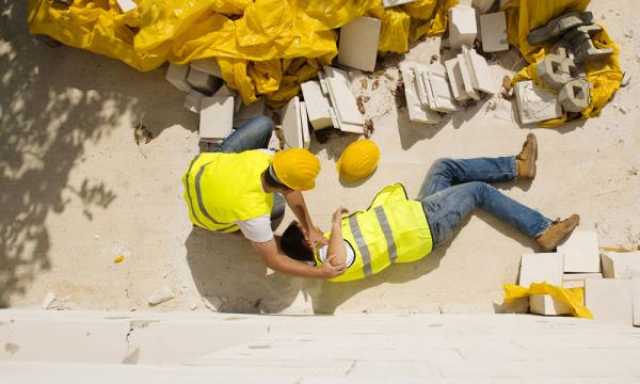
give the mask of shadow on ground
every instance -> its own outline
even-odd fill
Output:
[[[145,125],[157,136],[165,127],[181,123],[185,126],[196,126],[182,110],[182,97],[162,80],[162,72],[139,73],[119,62],[68,47],[50,48],[29,34],[26,21],[27,1],[0,0],[0,78],[2,90],[0,103],[0,307],[8,307],[12,296],[23,293],[39,272],[51,268],[50,255],[51,239],[45,223],[49,215],[63,212],[70,201],[75,198],[81,202],[88,220],[101,213],[117,198],[117,194],[97,177],[90,177],[73,185],[68,184],[70,173],[74,166],[84,161],[85,145],[111,134],[128,117],[132,126],[148,111],[159,111],[145,116]],[[169,101],[178,107],[165,108]],[[147,95],[163,95],[163,98],[151,98]]]

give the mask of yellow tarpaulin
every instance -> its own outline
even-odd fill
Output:
[[[507,25],[509,42],[519,48],[522,55],[530,64],[519,72],[513,79],[513,83],[524,80],[534,80],[538,86],[545,86],[537,80],[536,65],[544,57],[552,45],[534,46],[528,45],[527,36],[530,31],[546,24],[549,20],[571,11],[584,11],[589,4],[589,0],[561,0],[547,1],[525,0],[510,0],[505,4],[504,9],[507,14]],[[613,54],[606,58],[586,63],[586,78],[591,84],[591,99],[589,107],[581,112],[581,118],[587,118],[597,116],[619,88],[623,74],[619,61],[619,48],[609,36],[605,30],[594,35],[594,45],[598,48],[613,48]],[[546,127],[557,127],[567,121],[567,114],[560,118],[546,121],[539,125]]]
[[[538,295],[549,294],[556,300],[565,304],[571,309],[573,315],[577,317],[592,319],[593,317],[590,311],[584,305],[584,288],[564,288],[545,283],[532,283],[529,288],[512,284],[506,284],[503,286],[504,292],[504,301],[507,303],[514,300],[528,297],[532,295]]]

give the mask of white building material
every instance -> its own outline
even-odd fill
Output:
[[[467,65],[467,60],[464,54],[462,53],[457,55],[457,60],[459,64],[458,69],[459,67],[460,72],[463,82],[464,89],[469,97],[475,100],[480,100],[480,96],[474,87],[474,85],[468,64]]]
[[[575,230],[565,242],[557,248],[558,252],[564,254],[565,265],[564,266],[564,272],[596,273],[600,272],[600,263],[598,239],[596,231],[580,230]]]
[[[187,77],[189,72],[189,66],[170,63],[165,76],[166,80],[179,90],[185,92],[190,92],[191,87],[187,81]]]
[[[514,88],[516,102],[520,123],[524,125],[541,122],[547,120],[553,119],[562,116],[562,109],[555,94],[542,88],[535,86],[532,80],[517,82]]]
[[[187,76],[187,83],[194,89],[200,92],[210,95],[217,89],[216,85],[218,85],[216,78],[215,78],[207,73],[191,68]]]
[[[585,281],[588,279],[602,279],[603,275],[600,273],[564,273],[562,279],[562,286],[565,288],[585,288]]]
[[[133,10],[137,8],[137,5],[134,1],[130,0],[117,0],[117,3],[122,12],[126,13]]]
[[[418,88],[414,71],[415,63],[411,62],[404,62],[400,64],[400,70],[404,85],[404,90],[409,118],[411,121],[429,124],[436,124],[440,122],[441,118],[438,113],[427,109],[423,107],[418,95]]]
[[[509,45],[507,37],[506,15],[505,12],[497,12],[495,13],[485,14],[480,16],[480,31],[482,43],[482,48],[484,52],[497,52],[509,50]]]
[[[225,138],[232,132],[234,108],[234,98],[231,96],[215,96],[213,97],[206,97],[202,99],[200,115],[199,132],[201,141],[208,142],[218,142]]]
[[[466,64],[470,74],[472,83],[475,90],[484,92],[490,94],[494,94],[496,91],[496,83],[495,78],[484,57],[480,55],[473,49],[469,49],[462,47],[463,53],[466,60]]]
[[[184,108],[194,113],[200,113],[201,108],[202,100],[205,96],[196,90],[192,90],[186,95],[185,99]]]
[[[405,4],[410,3],[417,1],[418,0],[383,0],[383,4],[385,8],[393,7]]]
[[[634,278],[631,283],[632,287],[633,304],[633,325],[640,328],[640,278]]]
[[[301,107],[299,99],[296,95],[295,97],[291,99],[284,109],[282,117],[282,124],[283,134],[286,145],[290,148],[303,148],[304,146],[302,134],[302,125],[300,117],[301,113],[300,114]]]
[[[566,304],[562,302],[555,300],[552,296],[548,294],[542,295],[531,295],[529,298],[529,308],[530,312],[541,315],[550,316],[566,315],[571,313],[570,307]]]
[[[220,69],[215,58],[207,58],[205,59],[201,59],[195,60],[190,62],[190,67],[218,78],[223,79],[222,74]]]
[[[563,255],[558,253],[536,253],[532,254],[524,254],[521,259],[519,285],[525,287],[529,287],[531,283],[540,283],[545,282],[556,286],[560,286],[562,281],[563,268],[564,262]]]
[[[632,280],[616,279],[590,279],[586,280],[585,291],[585,305],[593,314],[594,320],[624,324],[628,325],[632,324],[633,318]]]
[[[602,267],[603,274],[605,278],[630,279],[636,277],[640,278],[640,251],[636,252],[607,252],[601,255]]]
[[[158,305],[165,302],[169,301],[175,298],[175,295],[171,289],[165,286],[160,289],[149,296],[147,300],[149,305],[152,306]]]
[[[302,93],[305,101],[306,111],[310,122],[314,130],[318,130],[331,127],[332,123],[329,102],[323,93],[319,81],[308,81],[301,84]]]
[[[458,109],[455,103],[447,78],[446,68],[441,64],[431,64],[423,71],[421,71],[422,80],[425,86],[428,104],[429,108],[435,111],[447,113],[456,111]]]
[[[474,8],[464,5],[458,5],[449,9],[449,44],[451,48],[458,49],[465,45],[470,47],[472,46],[477,36],[477,27],[476,12]]]
[[[246,122],[256,117],[265,115],[266,107],[264,98],[260,98],[248,105],[241,104],[239,111],[235,114],[233,122],[233,127],[236,128],[240,126]]]
[[[332,67],[328,66],[324,68],[326,77],[325,79],[327,88],[337,119],[338,124],[337,128],[345,132],[360,133],[364,133],[364,118],[358,109],[355,97],[351,91],[348,78],[346,72]]]
[[[445,65],[452,94],[455,100],[460,101],[464,101],[470,98],[464,87],[464,81],[459,67],[459,63],[457,57],[451,59],[446,61]]]
[[[304,148],[310,148],[311,136],[309,128],[309,124],[306,106],[306,102],[300,102],[300,112],[301,126],[303,145]]]
[[[379,37],[381,29],[381,19],[362,16],[356,18],[341,28],[340,32],[338,58],[338,62],[343,65],[369,72],[375,71],[378,48]]]

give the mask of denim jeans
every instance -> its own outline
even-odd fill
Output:
[[[264,116],[257,116],[243,124],[232,132],[221,144],[215,145],[208,150],[211,152],[237,153],[249,150],[260,149],[267,149],[273,130],[273,124],[272,120]],[[274,203],[271,214],[272,227],[276,227],[280,223],[284,216],[285,208],[285,198],[279,193],[274,193]]]
[[[514,156],[510,157],[468,159],[464,160],[444,159],[438,160],[432,167],[427,176],[419,193],[418,198],[422,203],[432,234],[434,248],[450,240],[462,221],[472,213],[474,209],[479,208],[484,210],[506,223],[514,227],[531,238],[537,237],[548,228],[552,221],[536,211],[525,206],[506,196],[488,183],[510,181],[516,179],[516,160]]]

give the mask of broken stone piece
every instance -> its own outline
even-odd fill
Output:
[[[199,128],[200,141],[207,142],[218,142],[224,139],[232,132],[234,108],[234,98],[231,96],[214,96],[212,97],[206,97],[202,99],[201,104]]]
[[[506,12],[498,12],[482,15],[480,17],[480,29],[482,45],[482,50],[485,52],[497,52],[509,50],[509,44],[507,39]]]
[[[588,279],[603,279],[603,273],[564,273],[562,279],[562,286],[565,288],[585,288],[585,281]]]
[[[301,104],[297,95],[289,101],[283,111],[282,118],[282,126],[284,139],[287,146],[291,148],[303,148],[304,142],[302,133]]]
[[[588,279],[585,285],[585,305],[592,313],[595,321],[601,321],[614,323],[618,323],[622,325],[631,325],[633,321],[633,304],[632,291],[633,289],[632,280],[612,279]]]
[[[192,90],[186,95],[185,99],[184,108],[194,113],[200,113],[202,100],[205,96],[196,90]]]
[[[418,0],[383,0],[383,4],[385,8],[393,7],[405,4],[410,3],[417,1]]]
[[[198,91],[207,95],[210,95],[219,88],[221,84],[219,80],[207,73],[191,68],[187,76],[187,82],[190,86],[192,88]]]
[[[460,49],[463,45],[472,46],[477,36],[478,28],[477,29],[476,13],[475,9],[469,6],[458,5],[449,9],[449,46],[454,49]]]
[[[166,80],[179,90],[184,92],[188,92],[192,89],[187,81],[187,77],[189,72],[189,66],[170,63],[165,76]]]
[[[159,290],[154,293],[150,296],[149,296],[147,300],[149,305],[152,306],[158,305],[165,302],[169,301],[175,298],[175,294],[168,287],[164,286]]]
[[[573,52],[575,59],[574,58],[575,63],[580,63],[591,60],[595,60],[606,57],[612,54],[613,50],[610,48],[596,48],[592,40],[592,35],[601,31],[602,27],[595,25],[585,25],[575,29],[563,36],[562,41],[562,45],[569,48]]]
[[[605,278],[629,279],[636,278],[640,278],[640,252],[607,252],[601,256],[603,273]]]
[[[369,72],[374,71],[376,63],[378,47],[379,37],[381,29],[381,19],[362,16],[355,19],[342,27],[340,31],[338,59],[338,62],[343,65]]]
[[[44,299],[42,303],[42,309],[46,310],[52,308],[52,306],[56,299],[56,295],[52,292],[48,292]]]
[[[598,238],[596,231],[582,230],[575,230],[565,242],[557,248],[558,252],[564,254],[565,261],[564,272],[589,273],[600,273],[600,258]]]
[[[515,84],[514,91],[515,97],[520,123],[524,125],[541,122],[562,116],[562,109],[555,94],[545,89],[535,86],[533,81],[521,81]],[[575,271],[578,272],[591,272],[589,271]]]
[[[593,20],[593,14],[590,12],[569,12],[553,19],[552,19],[543,26],[530,31],[527,37],[528,44],[537,45],[561,37],[565,32],[577,27],[587,24],[591,24]]]
[[[415,75],[415,67],[420,64],[413,62],[404,62],[400,64],[400,70],[404,86],[404,92],[406,100],[408,114],[411,121],[429,124],[436,124],[440,122],[441,118],[438,113],[423,107],[418,95],[419,91],[418,90],[417,79]]]
[[[568,82],[561,88],[557,98],[565,111],[578,113],[587,108],[590,103],[590,84],[588,81],[581,79],[577,79]]]
[[[205,59],[201,59],[195,60],[190,62],[190,67],[218,78],[222,79],[222,74],[220,69],[215,58],[207,58]]]
[[[130,0],[116,0],[118,5],[122,11],[123,12],[125,13],[133,10],[137,8],[137,4],[134,1]]]
[[[545,282],[557,286],[561,285],[563,270],[564,259],[562,254],[556,253],[536,253],[523,255],[521,259],[520,272],[518,284],[524,287],[529,287],[531,283],[540,283]]]
[[[318,130],[331,127],[332,125],[332,121],[330,111],[331,107],[327,98],[323,93],[319,82],[314,80],[302,83],[301,86],[302,93],[305,101],[305,105],[310,122],[314,130]]]
[[[548,316],[552,316],[567,315],[571,313],[570,307],[566,304],[555,299],[549,294],[542,295],[531,295],[529,298],[529,304],[530,312],[536,314]]]
[[[564,49],[560,48],[556,53],[547,54],[537,65],[536,69],[538,77],[547,85],[554,90],[559,90],[565,84],[573,79],[576,71],[576,67],[572,59],[568,57]]]

